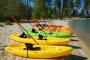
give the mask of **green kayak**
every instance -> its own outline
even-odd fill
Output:
[[[48,37],[60,37],[60,38],[67,38],[71,36],[71,34],[67,34],[67,33],[47,33],[48,32],[38,31],[38,32],[34,32],[30,29],[29,30],[26,30],[27,32],[24,33],[28,35],[28,33],[32,35],[32,36],[38,36],[39,34],[43,36],[48,36]],[[27,32],[28,32],[28,33]]]

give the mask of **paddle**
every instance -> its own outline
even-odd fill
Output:
[[[23,31],[23,30],[27,32],[30,37],[39,45],[37,41],[35,41],[35,39],[24,29],[20,23],[16,20],[15,16],[12,16],[12,19],[15,21],[22,31]],[[27,58],[28,56],[28,45],[27,44],[29,43],[24,44],[26,45],[27,51]]]
[[[33,33],[37,33],[37,32],[34,28],[32,24],[30,22],[31,28],[32,26],[32,31]],[[28,22],[30,20],[26,17],[25,17]]]
[[[58,28],[52,20],[52,22],[48,20],[49,22],[48,28],[51,29],[49,28],[52,27],[51,31],[53,28],[54,31]],[[45,21],[42,17],[41,20],[45,22]],[[54,30],[54,28],[55,28],[55,29]],[[50,26],[50,27],[49,27],[49,26]]]
[[[53,24],[49,20],[50,24],[49,25],[48,24],[46,24],[45,20],[42,18],[41,19],[45,24],[48,25],[49,29],[51,28],[49,26],[51,24],[51,26],[53,28],[53,26],[52,26]],[[51,33],[51,32],[50,33]]]
[[[36,19],[33,20],[40,25],[39,21]],[[46,36],[47,38],[47,36],[43,29],[42,30]],[[44,27],[42,25],[38,27]]]
[[[35,23],[39,26],[42,24],[38,23],[37,19],[35,18],[33,19]]]
[[[39,24],[40,24],[38,20],[36,19],[33,20],[38,23]],[[46,36],[47,38],[47,36],[43,29],[42,30]],[[43,27],[42,24],[41,27]],[[46,42],[49,44],[47,41]],[[46,38],[46,40],[47,40],[47,39]]]
[[[16,19],[13,15],[12,17],[14,21],[18,24],[19,27],[21,27],[20,29],[25,31],[25,32],[27,32],[29,36],[39,45],[38,42],[28,33],[28,31],[25,30],[19,22]],[[22,28],[22,29],[21,28]]]
[[[43,18],[41,18],[41,21],[45,23],[45,25],[47,25],[48,26],[46,22],[45,22]]]
[[[28,21],[30,20],[26,17],[24,18]],[[33,25],[30,23],[31,27],[34,29]]]
[[[40,19],[47,25],[44,19],[42,18]],[[52,23],[48,20],[50,22],[49,26],[50,24],[53,25],[53,23]]]

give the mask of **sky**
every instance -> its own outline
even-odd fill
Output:
[[[83,4],[84,0],[81,0],[81,4],[79,8],[77,9],[79,13],[80,13],[84,6],[84,2]]]
[[[23,4],[24,4],[28,6],[34,7],[34,3],[31,1],[27,0],[22,0],[21,0]],[[28,5],[27,2],[27,1],[28,1]]]

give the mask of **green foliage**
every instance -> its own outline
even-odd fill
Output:
[[[46,18],[51,17],[51,0],[34,0],[34,6],[33,17],[36,18],[41,18],[42,17]]]
[[[20,19],[18,20],[23,19],[26,17],[31,18],[42,18],[40,17],[49,18],[61,18],[62,19],[66,17],[81,16],[85,16],[85,14],[86,12],[88,16],[89,14],[88,13],[90,0],[84,0],[84,4],[86,5],[84,5],[82,10],[80,10],[84,12],[81,12],[78,16],[78,11],[74,9],[76,8],[74,7],[79,8],[81,3],[80,1],[82,0],[76,0],[75,4],[73,1],[75,0],[63,0],[63,6],[61,6],[61,0],[26,0],[27,2],[24,4],[20,2],[23,0],[0,0],[0,8],[1,6],[0,11],[0,20],[4,21],[5,20],[11,20],[11,16],[15,15],[16,16]],[[28,2],[33,1],[34,5],[34,7],[29,6],[27,6],[31,4]],[[53,1],[54,3],[51,2]]]
[[[13,25],[13,23],[9,21],[5,21],[5,25]]]
[[[84,18],[84,11],[82,10],[81,12],[83,13],[79,13],[78,16],[80,18]]]
[[[45,10],[44,12],[45,7],[44,0],[34,0],[34,12],[33,10],[34,14],[33,13],[34,17],[33,15],[34,18],[39,18],[43,16],[45,16]],[[41,3],[40,4],[40,2],[41,2]]]
[[[5,7],[4,5],[5,10],[4,11],[3,16],[8,16],[9,17],[15,15],[17,16],[19,13],[18,6],[19,8],[19,0],[7,0],[6,3]]]
[[[56,18],[60,18],[60,14],[61,6],[61,0],[55,0],[54,5],[55,3],[56,8],[55,6],[56,11],[56,15],[54,11],[54,13],[56,17]]]
[[[57,13],[56,6],[54,9],[53,18],[57,18]]]
[[[2,24],[0,24],[1,27],[4,27],[4,25]]]

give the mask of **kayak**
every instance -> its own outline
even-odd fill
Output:
[[[73,31],[68,29],[61,29],[60,32],[64,33],[73,34]]]
[[[31,37],[27,36],[26,38],[22,38],[22,37],[20,37],[20,34],[12,34],[10,35],[10,39],[18,42],[22,42],[22,43],[31,43],[31,44],[37,44],[38,43],[39,45],[67,45],[70,42],[70,38],[54,38],[54,37],[47,37],[46,39],[44,38],[43,39],[39,39],[39,37],[38,36],[32,36],[34,38],[34,40]],[[34,41],[34,40],[36,40]],[[35,41],[37,41],[35,42]],[[36,42],[38,42],[36,43]]]
[[[30,28],[29,30],[26,30],[27,32],[24,33],[28,35],[31,34],[32,36],[38,36],[38,35],[47,36],[49,37],[67,38],[71,36],[71,34],[67,34],[67,33],[56,33],[56,32],[55,33],[48,33],[49,32],[37,31],[37,32],[33,32]],[[29,32],[27,33],[27,32]],[[30,33],[28,34],[28,33]]]
[[[63,27],[59,29],[57,27],[57,31],[59,34],[59,32],[71,34],[72,36],[73,32],[71,29],[72,28],[67,28]]]
[[[71,34],[72,36],[73,32],[70,28],[61,27],[63,28],[55,28],[49,27],[51,28],[47,27],[45,27],[43,28],[45,29],[41,28],[42,29],[46,32],[54,31],[56,33],[64,33]],[[38,31],[39,31],[39,27],[35,28],[37,27],[33,28]]]
[[[26,44],[15,44],[5,47],[5,52],[10,53],[14,55],[23,57],[34,58],[52,58],[64,56],[70,55],[73,49],[71,47],[65,46],[58,46],[44,45],[33,45],[33,48],[29,49],[28,48],[28,52],[27,54],[27,49],[25,45]]]
[[[55,28],[59,27],[63,27],[64,26],[53,25],[41,24],[33,24],[33,26],[37,27],[41,26],[46,27],[57,27]]]
[[[45,27],[49,25],[45,24],[34,24],[32,25],[36,27],[40,26],[44,26]]]

